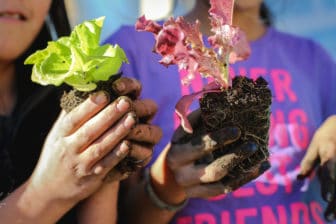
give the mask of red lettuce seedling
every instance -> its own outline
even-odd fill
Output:
[[[182,17],[170,18],[162,25],[152,20],[147,20],[144,15],[138,19],[135,26],[137,31],[144,31],[153,32],[155,39],[155,44],[154,51],[162,56],[160,63],[166,66],[176,64],[178,68],[186,70],[188,74],[185,79],[181,80],[183,84],[188,85],[193,78],[197,75],[204,77],[213,77],[215,81],[205,86],[202,91],[183,96],[176,104],[176,112],[180,118],[182,127],[188,132],[192,134],[192,129],[187,118],[187,111],[192,101],[199,95],[208,92],[221,91],[229,87],[231,84],[229,73],[229,65],[237,61],[246,59],[250,54],[250,48],[247,39],[242,31],[238,27],[232,26],[232,20],[234,0],[210,0],[211,7],[209,11],[212,35],[207,38],[211,47],[206,47],[203,41],[203,36],[199,29],[200,22],[197,20],[193,23],[189,23]]]

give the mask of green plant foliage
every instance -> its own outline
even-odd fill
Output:
[[[96,83],[100,81],[107,81],[113,75],[117,74],[123,62],[128,63],[128,60],[122,48],[117,45],[112,45],[108,44],[101,46],[99,45],[101,31],[105,17],[101,17],[93,20],[86,21],[81,24],[77,25],[71,33],[69,37],[62,37],[55,41],[50,41],[45,49],[36,51],[25,60],[24,64],[33,64],[32,77],[32,81],[44,85],[53,85],[58,86],[65,83],[80,91],[93,91],[96,87]]]

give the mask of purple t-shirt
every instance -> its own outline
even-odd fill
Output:
[[[280,32],[270,27],[264,36],[258,40],[251,43],[252,53],[248,60],[234,64],[231,68],[231,75],[244,75],[255,78],[261,75],[268,81],[273,94],[273,100],[271,110],[271,123],[269,144],[271,168],[256,180],[229,194],[210,199],[192,199],[186,208],[177,213],[172,223],[183,224],[238,224],[251,223],[262,224],[277,223],[281,224],[294,223],[312,224],[317,223],[325,223],[323,216],[325,205],[320,194],[320,187],[316,177],[303,181],[296,180],[300,163],[306,151],[314,132],[329,115],[336,113],[336,64],[320,46],[310,40]],[[154,38],[151,33],[135,31],[134,27],[123,27],[105,41],[120,45],[125,51],[130,63],[124,66],[122,70],[125,76],[132,76],[140,80],[143,84],[142,97],[154,99],[159,104],[159,111],[153,123],[163,127],[164,135],[154,152],[154,160],[169,141],[179,121],[174,113],[175,104],[181,96],[200,89],[206,80],[197,77],[188,87],[181,85],[180,78],[185,75],[184,71],[178,71],[176,66],[165,67],[157,62],[162,58],[151,51],[154,45]]]

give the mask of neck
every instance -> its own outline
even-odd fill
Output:
[[[233,25],[238,27],[244,31],[249,41],[253,41],[258,39],[263,36],[266,31],[266,27],[261,20],[259,16],[259,8],[239,9],[235,7],[234,11],[233,20]],[[204,34],[208,36],[212,35],[209,16],[208,12],[209,8],[209,4],[206,3],[206,1],[197,0],[194,9],[184,17],[189,22],[194,22],[197,18],[200,22],[200,31]]]
[[[11,112],[15,104],[15,96],[14,85],[15,71],[15,67],[13,63],[0,63],[0,115],[9,115]]]
[[[186,15],[184,17],[188,22],[193,23],[197,20],[201,21],[200,22],[200,31],[204,34],[208,36],[212,34],[210,30],[210,21],[208,12],[209,8],[210,5],[205,2],[207,1],[199,0],[194,1],[196,2],[194,8]]]
[[[233,19],[233,25],[238,27],[244,31],[249,41],[253,41],[258,39],[263,36],[266,31],[266,27],[262,20],[260,19],[259,14],[259,8],[252,8],[248,10],[242,10],[236,9],[234,10]]]

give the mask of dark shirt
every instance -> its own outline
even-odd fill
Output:
[[[25,77],[21,78],[17,83],[18,89],[18,101],[11,115],[9,116],[0,116],[0,199],[2,199],[28,179],[37,163],[45,139],[48,133],[60,112],[60,108],[59,104],[61,95],[65,89],[61,88],[56,88],[52,86],[45,87],[32,83],[29,78]],[[72,210],[61,220],[57,223],[75,223],[75,216]]]

